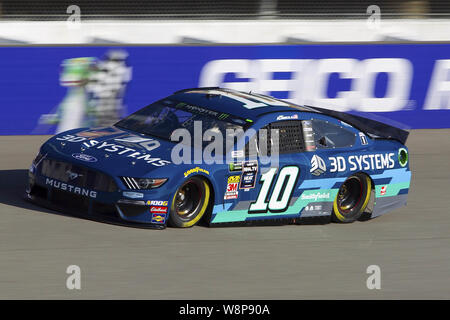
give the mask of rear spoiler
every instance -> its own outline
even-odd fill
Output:
[[[405,144],[408,137],[409,133],[408,131],[373,120],[359,116],[327,109],[310,106],[306,106],[320,113],[331,116],[347,123],[353,126],[357,129],[363,132],[372,138],[379,139],[389,139],[396,140],[403,144]]]

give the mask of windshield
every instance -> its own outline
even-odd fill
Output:
[[[181,102],[166,99],[154,103],[138,111],[115,124],[115,126],[148,135],[155,136],[169,141],[174,130],[179,129],[187,129],[193,138],[194,136],[194,121],[200,121],[202,126],[202,134],[207,130],[221,132],[225,139],[227,129],[238,130],[245,130],[249,123],[245,120],[226,113],[222,113]],[[208,143],[204,141],[204,146]]]

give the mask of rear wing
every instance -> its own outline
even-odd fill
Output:
[[[331,116],[347,123],[353,126],[368,135],[369,137],[377,139],[389,139],[396,140],[403,144],[405,144],[408,137],[409,133],[408,131],[373,120],[359,116],[327,109],[309,106],[306,106],[320,113]]]

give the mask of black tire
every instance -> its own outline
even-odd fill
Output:
[[[340,187],[333,204],[333,209],[332,220],[336,222],[345,223],[350,223],[359,219],[366,209],[372,194],[372,186],[370,178],[366,175],[362,173],[356,173],[348,178]]]
[[[194,226],[202,217],[208,209],[211,193],[210,185],[202,178],[195,176],[186,180],[176,191],[173,198],[168,222],[171,227],[186,228]]]

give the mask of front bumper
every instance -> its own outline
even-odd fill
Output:
[[[125,195],[131,194],[128,190],[122,190],[118,188],[113,191],[100,191],[84,188],[71,183],[62,181],[42,175],[39,170],[31,166],[29,173],[28,186],[26,190],[26,198],[37,204],[50,209],[89,219],[123,225],[147,228],[165,229],[169,211],[169,201],[162,201],[167,199],[161,198],[161,191],[156,189],[149,192],[141,192],[142,198],[138,199],[131,199]]]

